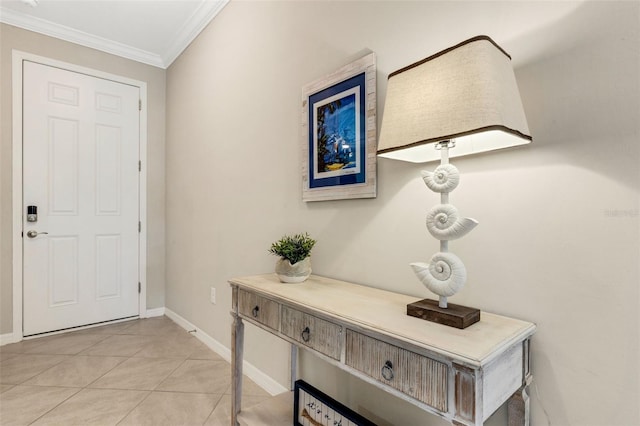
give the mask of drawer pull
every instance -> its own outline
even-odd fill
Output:
[[[394,377],[392,361],[387,360],[382,368],[381,372],[382,376],[384,379],[389,381],[393,379]]]
[[[257,318],[258,316],[259,310],[259,306],[255,306],[252,311],[252,314],[254,318]]]
[[[304,327],[306,328],[302,331],[301,336],[302,340],[306,343],[309,342],[310,338],[310,331],[309,327]]]

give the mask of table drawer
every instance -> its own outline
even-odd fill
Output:
[[[299,311],[283,305],[282,312],[282,323],[281,332],[290,338],[310,348],[339,361],[342,345],[342,326],[330,322]]]
[[[238,295],[238,309],[240,314],[256,321],[277,331],[279,328],[279,318],[280,320],[279,304],[274,301],[243,290],[239,288]]]
[[[351,330],[346,329],[346,356],[345,363],[349,366],[442,412],[447,412],[447,370],[447,365],[438,361]]]

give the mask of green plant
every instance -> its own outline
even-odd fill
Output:
[[[291,236],[286,235],[271,245],[269,252],[273,254],[289,260],[292,265],[304,259],[309,256],[312,249],[316,242],[317,241],[313,239],[306,233],[304,234],[298,234]]]

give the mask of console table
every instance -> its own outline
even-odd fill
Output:
[[[230,279],[232,294],[232,426],[238,425],[241,401],[244,325],[245,320],[292,344],[291,383],[296,379],[297,348],[304,348],[320,358],[387,392],[458,425],[480,425],[504,403],[508,401],[509,425],[529,425],[528,387],[532,379],[529,367],[530,339],[537,327],[532,323],[483,312],[479,322],[463,330],[445,326],[406,315],[406,305],[418,298],[314,275],[302,284],[281,284],[274,273]]]

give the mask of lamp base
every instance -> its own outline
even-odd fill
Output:
[[[468,307],[449,303],[447,308],[443,308],[439,307],[438,300],[424,299],[407,305],[407,315],[448,326],[454,327],[460,329],[464,329],[480,320],[480,310],[475,308]]]

